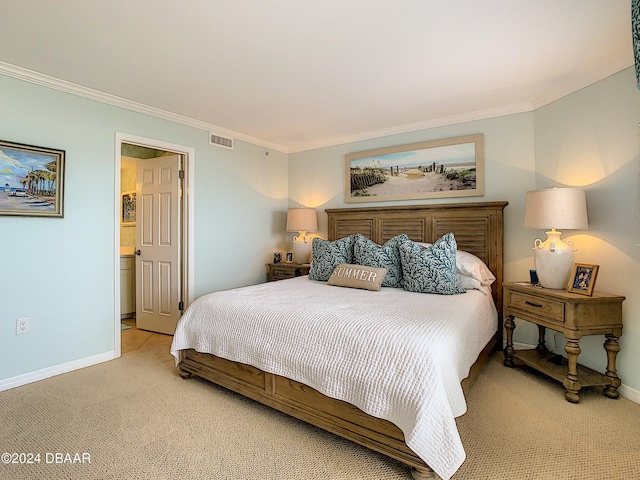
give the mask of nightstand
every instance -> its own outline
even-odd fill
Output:
[[[518,360],[531,367],[562,382],[566,390],[565,397],[569,402],[576,403],[580,401],[579,392],[582,387],[601,385],[605,386],[604,393],[608,398],[618,398],[621,381],[616,373],[616,357],[620,349],[618,340],[622,333],[622,303],[625,297],[603,293],[594,293],[591,297],[567,292],[563,290],[547,289],[519,283],[504,283],[504,321],[506,332],[506,346],[504,350],[504,365],[508,367],[516,366],[514,360]],[[578,358],[581,351],[579,343],[583,335],[605,335],[604,347],[607,357],[607,369],[604,375],[578,364]],[[514,317],[534,323],[538,326],[539,335],[538,346],[534,349],[518,350],[513,349],[513,332],[515,328]],[[545,344],[545,335],[546,327],[561,333],[566,337],[565,351],[567,358],[549,353]]]
[[[269,263],[267,266],[267,280],[268,282],[292,278],[299,276],[308,275],[310,268],[310,264],[280,263]]]

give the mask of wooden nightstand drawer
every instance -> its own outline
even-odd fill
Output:
[[[295,277],[295,270],[288,268],[283,268],[273,267],[271,270],[271,275],[274,280],[280,280],[284,279],[293,278]]]
[[[564,302],[549,299],[514,291],[509,291],[505,303],[507,308],[519,309],[531,314],[542,316],[555,321],[564,322],[565,318],[564,316],[565,308]]]
[[[279,263],[277,264],[271,263],[267,265],[267,281],[275,281],[288,279],[309,274],[310,264],[283,264]]]

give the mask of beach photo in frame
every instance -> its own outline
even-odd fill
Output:
[[[464,136],[423,142],[347,154],[345,158],[346,171],[345,202],[350,203],[474,196],[484,195],[484,138],[482,133]]]
[[[27,145],[0,140],[0,215],[51,217],[63,217],[64,172],[65,168],[65,151],[56,149]]]
[[[129,192],[123,192],[121,195],[122,214],[121,219],[121,224],[124,226],[134,226],[136,221],[136,191],[131,191]]]
[[[593,293],[594,288],[599,267],[598,265],[576,263],[573,267],[568,288],[569,292],[591,296]]]

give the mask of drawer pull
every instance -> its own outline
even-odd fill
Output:
[[[526,304],[534,307],[541,308],[543,307],[543,305],[534,303],[529,301],[525,301]]]

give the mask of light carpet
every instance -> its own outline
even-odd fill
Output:
[[[183,380],[178,376],[169,349],[171,337],[143,332],[133,328],[122,333],[124,355],[119,359],[0,393],[0,452],[40,454],[40,462],[11,464],[0,464],[0,478],[23,479],[261,479],[410,480],[409,468],[395,461],[310,426],[199,379]],[[572,480],[640,478],[640,406],[626,399],[610,400],[595,389],[584,390],[582,404],[575,405],[565,402],[562,385],[528,370],[503,368],[500,355],[494,355],[468,394],[468,412],[457,421],[468,458],[452,479],[563,479]],[[75,463],[55,463],[59,460],[79,461]]]

